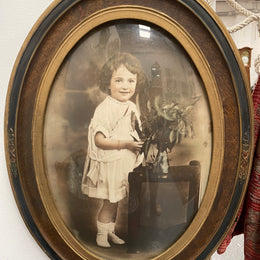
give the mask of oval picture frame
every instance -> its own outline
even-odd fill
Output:
[[[245,194],[252,162],[253,146],[253,110],[248,79],[237,49],[226,29],[213,11],[201,0],[157,1],[153,0],[142,3],[136,0],[94,1],[85,0],[63,1],[57,0],[45,11],[28,36],[18,57],[10,81],[7,98],[5,120],[5,142],[7,163],[10,180],[19,209],[29,230],[50,259],[207,259],[216,249],[234,223]],[[105,99],[112,103],[102,112],[106,121],[106,111],[112,109],[115,100],[111,89],[109,94],[102,92],[98,87],[104,63],[114,55],[127,52],[138,58],[143,68],[145,77],[141,81],[138,73],[135,93],[132,100],[140,114],[141,134],[134,128],[138,135],[134,140],[142,137],[142,160],[129,171],[126,194],[118,209],[118,223],[116,229],[126,241],[125,245],[104,249],[95,245],[95,221],[101,205],[99,200],[84,194],[85,188],[82,183],[89,153],[91,120],[96,107]],[[119,137],[118,148],[108,152],[108,156],[122,154]],[[156,198],[157,211],[153,213],[154,193]],[[120,117],[121,121],[128,112],[128,107]],[[112,122],[117,116],[117,107],[112,117]],[[134,113],[130,112],[131,121]]]

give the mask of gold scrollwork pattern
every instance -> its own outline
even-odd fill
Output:
[[[13,128],[10,128],[8,132],[8,139],[9,151],[10,165],[10,169],[12,174],[16,179],[18,175],[17,161],[16,158],[15,138],[15,133]]]
[[[244,137],[242,143],[242,150],[240,166],[239,175],[239,179],[240,183],[244,182],[246,180],[248,164],[249,157],[250,153],[249,146],[249,142],[248,138]]]

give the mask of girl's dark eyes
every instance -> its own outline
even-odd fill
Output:
[[[129,82],[130,83],[135,83],[135,80],[130,79]]]
[[[133,83],[137,82],[133,79],[129,79],[128,82],[133,84]],[[115,82],[120,83],[118,82],[123,82],[123,79],[115,79]]]

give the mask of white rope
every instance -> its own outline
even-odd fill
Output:
[[[249,24],[255,21],[258,21],[260,24],[260,16],[259,14],[256,14],[252,15],[248,17],[240,23],[228,28],[227,28],[230,33],[233,33],[240,30],[241,29],[242,29],[248,25]],[[260,28],[258,23],[258,28],[260,34]]]
[[[248,17],[243,21],[240,23],[229,28],[227,28],[230,33],[236,32],[237,31],[245,27],[252,22],[257,21],[258,23],[258,30],[260,34],[260,13],[254,13],[246,9],[239,4],[234,0],[226,0],[227,3],[237,11],[242,14]]]
[[[205,2],[211,6],[212,5],[212,1],[214,0],[205,0]]]
[[[234,0],[226,0],[227,3],[231,6],[237,11],[242,14],[246,16],[249,16],[253,14],[252,12],[246,9],[239,4]]]

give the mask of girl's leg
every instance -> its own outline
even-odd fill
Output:
[[[115,222],[117,213],[118,203],[119,202],[113,203],[112,203],[108,200],[103,200],[103,205],[99,213],[98,217],[98,221],[104,223],[106,223]]]
[[[112,203],[107,200],[103,200],[103,205],[99,213],[97,223],[97,227],[98,231],[96,241],[98,246],[105,247],[110,247],[110,245],[108,242],[108,237],[113,243],[118,244],[125,244],[124,240],[120,239],[115,233],[115,222],[117,213],[118,203]]]

